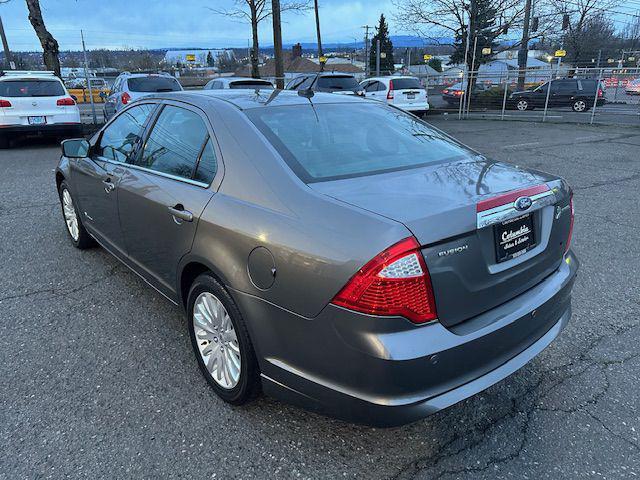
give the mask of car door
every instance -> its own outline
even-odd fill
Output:
[[[139,273],[170,298],[176,299],[177,265],[182,257],[190,251],[200,215],[213,195],[213,190],[209,187],[217,173],[219,155],[207,118],[199,109],[180,103],[167,102],[157,116],[142,147],[131,164],[126,167],[119,184],[118,203],[121,224],[130,261]]]
[[[553,100],[549,102],[554,106],[567,106],[571,104],[573,99],[577,93],[577,80],[558,80],[552,85],[551,95]]]
[[[379,81],[371,81],[365,89],[365,93],[367,97],[375,99],[380,99],[383,97],[382,93],[385,93],[384,97],[386,98],[386,86]]]
[[[122,112],[99,134],[92,147],[88,158],[71,159],[71,176],[84,225],[100,242],[116,254],[125,255],[126,251],[120,226],[117,201],[119,180],[124,172],[122,167],[131,157],[136,152],[146,124],[156,105],[151,103],[134,106]]]

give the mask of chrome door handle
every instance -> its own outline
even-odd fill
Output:
[[[106,193],[110,193],[115,189],[115,185],[112,183],[111,179],[107,179],[102,181],[103,185],[104,185],[104,189]]]
[[[179,204],[173,207],[168,207],[169,212],[174,218],[175,221],[177,219],[188,222],[193,222],[193,214],[190,212],[184,209],[182,205]]]

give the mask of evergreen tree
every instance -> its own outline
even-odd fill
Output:
[[[394,72],[393,44],[390,39],[386,20],[383,14],[381,14],[379,24],[376,28],[376,33],[371,40],[370,57],[370,72],[376,72],[376,62],[377,50],[376,52],[377,41],[380,40],[380,52],[386,54],[381,56],[380,61],[380,70],[381,74],[390,74]]]
[[[476,0],[470,3],[472,7],[471,16],[471,34],[469,40],[469,49],[467,59],[467,66],[470,71],[473,64],[473,47],[476,36],[477,38],[477,45],[475,59],[475,69],[477,70],[480,65],[491,60],[492,55],[482,55],[482,49],[488,47],[494,51],[498,45],[495,40],[497,36],[496,32],[501,32],[498,23],[498,13],[492,0]],[[456,32],[455,36],[454,51],[450,57],[452,63],[459,64],[463,64],[465,60],[465,54],[467,39],[468,39],[467,26],[465,26]]]
[[[206,58],[206,62],[208,67],[214,67],[215,64],[211,51],[208,51]]]

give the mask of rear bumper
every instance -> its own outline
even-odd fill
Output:
[[[60,123],[58,124],[32,125],[0,125],[0,136],[15,136],[15,137],[23,135],[57,135],[68,134],[81,135],[82,131],[82,123]]]
[[[423,104],[409,104],[405,105],[401,104],[396,105],[397,107],[409,112],[425,112],[429,110],[429,106],[428,102]]]
[[[379,426],[395,426],[417,420],[480,392],[516,371],[537,355],[557,337],[569,320],[571,314],[570,295],[578,264],[571,252],[557,270],[541,283],[508,302],[454,327],[446,328],[438,323],[418,327],[401,318],[386,318],[363,315],[330,305],[315,319],[302,318],[254,297],[234,292],[249,326],[259,360],[265,392],[294,404],[350,421]]]

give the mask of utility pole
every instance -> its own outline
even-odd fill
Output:
[[[376,41],[376,76],[380,77],[380,60],[381,62],[380,53],[381,43],[379,37]]]
[[[524,88],[526,71],[527,65],[530,21],[532,6],[532,0],[526,0],[525,3],[523,29],[521,43],[518,53],[518,83],[517,90],[523,90]]]
[[[85,79],[87,84],[92,111],[93,123],[95,126],[97,123],[97,119],[94,100],[93,98],[93,94],[91,82],[88,71],[88,64],[84,38],[82,29],[81,32],[81,36],[83,52],[84,60],[84,69]]]
[[[369,77],[370,73],[370,66],[369,51],[368,47],[369,43],[369,30],[371,27],[367,25],[365,25],[361,28],[365,29],[364,47],[365,59],[365,76]]]
[[[317,40],[318,58],[322,57],[323,55],[323,50],[322,46],[320,26],[319,13],[318,0],[314,0],[315,18],[316,24]]]
[[[273,25],[274,47],[275,72],[276,80],[276,85],[278,89],[284,89],[284,68],[282,44],[281,21],[281,15],[280,0],[272,0],[272,19]]]
[[[603,50],[599,49],[598,54],[596,65],[596,68],[599,68],[600,66],[602,51]]]
[[[2,22],[1,16],[0,18],[0,35],[2,42],[4,51],[5,61],[11,70],[15,70],[15,64],[12,59],[7,40]]]

